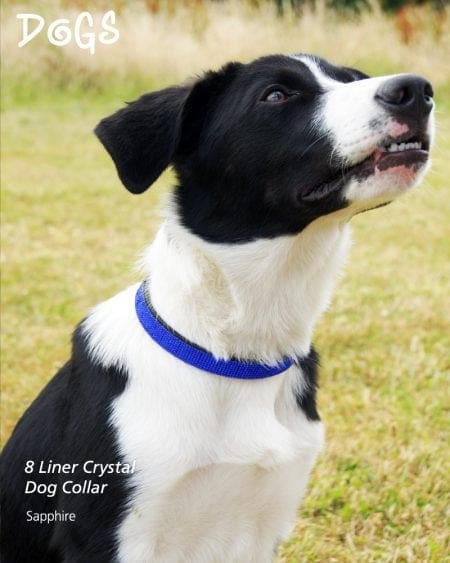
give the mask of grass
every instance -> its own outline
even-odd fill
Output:
[[[329,312],[320,322],[314,339],[323,359],[319,408],[327,429],[327,448],[314,470],[294,533],[279,555],[279,562],[448,561],[448,476],[450,468],[448,452],[448,386],[450,242],[448,191],[450,139],[444,133],[450,129],[448,50],[424,35],[415,48],[399,46],[390,24],[376,16],[355,28],[356,37],[365,32],[368,40],[357,49],[345,41],[338,57],[335,51],[352,24],[341,22],[328,43],[323,42],[321,15],[309,15],[310,39],[300,38],[297,50],[314,50],[347,63],[378,73],[394,70],[423,70],[424,60],[431,61],[427,74],[437,86],[439,126],[432,170],[421,189],[389,207],[354,218],[354,247],[349,265]],[[171,60],[188,44],[207,43],[212,67],[229,58],[246,58],[267,51],[292,51],[295,40],[294,22],[270,23],[265,13],[252,17],[253,42],[242,40],[246,14],[225,13],[222,24],[213,11],[199,38],[186,32],[170,53],[153,52],[150,78],[143,75],[144,58],[132,68],[130,80],[111,69],[95,79],[96,60],[84,59],[85,75],[77,53],[64,54],[55,77],[48,70],[48,57],[59,57],[45,47],[33,51],[36,61],[6,41],[11,56],[4,61],[2,148],[2,438],[4,442],[26,406],[68,356],[71,330],[93,305],[139,278],[130,266],[158,227],[158,208],[172,178],[168,172],[151,190],[139,198],[131,197],[119,184],[111,162],[90,131],[99,119],[141,91],[183,77],[208,66],[205,54],[191,51],[192,61],[182,58],[184,69]],[[180,22],[159,18],[153,28],[159,37],[181,30]],[[388,51],[378,46],[380,28],[392,44]],[[281,25],[288,27],[277,45]],[[223,43],[228,31],[236,41]],[[123,51],[115,63],[123,69]],[[241,22],[233,32],[231,21]]]

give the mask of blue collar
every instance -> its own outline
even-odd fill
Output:
[[[136,294],[135,307],[138,319],[145,330],[155,342],[172,355],[186,363],[204,371],[222,376],[241,379],[258,379],[270,377],[284,372],[292,366],[294,361],[287,357],[279,364],[275,366],[249,362],[244,362],[233,359],[227,360],[217,359],[208,351],[188,341],[166,324],[158,315],[153,308],[146,295],[146,286],[144,281],[140,286]]]

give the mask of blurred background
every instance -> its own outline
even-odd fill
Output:
[[[450,175],[450,46],[449,5],[443,0],[249,0],[245,1],[179,0],[67,0],[2,2],[2,167],[2,442],[35,395],[69,356],[71,330],[96,303],[140,278],[133,264],[158,227],[163,199],[174,178],[168,170],[145,195],[132,197],[119,183],[112,163],[91,131],[100,119],[145,92],[188,79],[233,60],[247,61],[264,54],[310,52],[375,75],[414,71],[427,77],[435,87],[437,130],[432,169],[421,188],[388,207],[354,218],[354,246],[347,270],[330,309],[320,323],[314,340],[322,356],[319,408],[327,430],[327,448],[316,467],[292,537],[280,552],[278,562],[327,561],[450,561],[448,541],[449,473],[449,348],[450,210],[448,186]],[[114,9],[120,38],[113,46],[96,42],[95,54],[79,48],[73,40],[62,48],[49,43],[46,32],[50,23],[66,17],[73,33],[76,17],[86,9],[93,15],[96,33],[101,32],[101,16]],[[18,13],[35,13],[46,19],[43,31],[21,49],[22,27]]]

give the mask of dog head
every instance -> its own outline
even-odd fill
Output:
[[[96,133],[114,161],[122,182],[133,194],[145,191],[171,163],[178,177],[175,199],[180,220],[192,232],[208,241],[234,243],[298,233],[317,218],[345,208],[352,214],[388,203],[418,183],[427,169],[433,130],[433,93],[430,84],[420,76],[408,74],[371,78],[357,70],[335,66],[320,58],[307,55],[287,56],[274,55],[261,58],[248,64],[230,63],[217,72],[209,72],[192,84],[169,88],[145,95],[99,123]]]

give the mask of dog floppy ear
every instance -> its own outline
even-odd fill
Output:
[[[144,95],[124,108],[105,118],[95,127],[95,132],[115,163],[119,177],[129,191],[136,194],[144,192],[160,175],[171,162],[179,140],[182,110],[190,89],[186,87],[171,87],[160,91]]]

